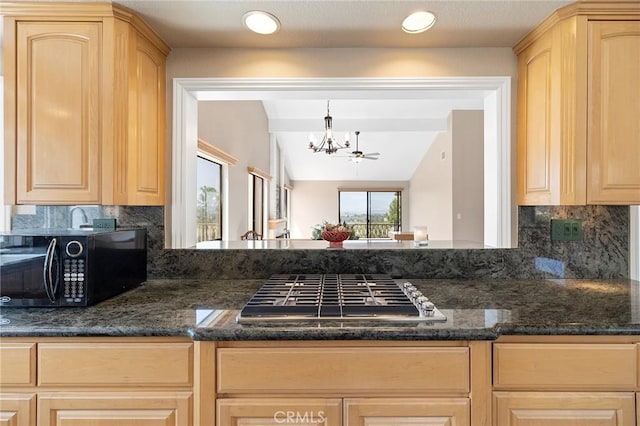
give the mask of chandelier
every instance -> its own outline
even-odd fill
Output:
[[[324,118],[325,126],[325,133],[320,144],[316,146],[313,136],[310,135],[309,147],[314,153],[321,152],[328,154],[336,153],[339,149],[350,148],[349,135],[350,134],[346,133],[344,145],[341,145],[338,141],[334,139],[332,125],[332,118],[329,111],[329,101],[327,101],[327,114]]]

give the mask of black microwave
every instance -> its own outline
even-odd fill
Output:
[[[0,235],[0,307],[58,307],[89,306],[135,287],[146,281],[147,249],[146,229],[126,229],[110,231],[87,229],[34,229],[9,231]]]

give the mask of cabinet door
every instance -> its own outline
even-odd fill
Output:
[[[35,426],[36,422],[35,412],[36,410],[36,398],[34,394],[16,394],[2,393],[0,396],[0,426]]]
[[[165,134],[165,56],[155,48],[152,43],[138,34],[136,41],[135,63],[136,69],[134,85],[136,95],[131,110],[134,115],[130,121],[129,130],[130,134],[129,141],[130,174],[128,193],[128,204],[135,205],[163,205],[164,201]]]
[[[640,204],[640,21],[589,22],[589,135],[588,140],[589,170],[588,202],[592,204]]]
[[[235,399],[218,399],[216,413],[217,417],[216,426],[275,426],[285,424],[303,424],[311,426],[342,426],[342,405],[340,399],[322,399],[262,398],[237,398]]]
[[[38,410],[39,426],[191,426],[191,410],[192,398],[190,392],[119,392],[115,393],[69,392],[52,392],[38,394]]]
[[[467,398],[429,399],[407,398],[398,399],[376,398],[368,398],[366,399],[345,399],[344,403],[345,421],[345,426],[396,426],[411,425],[448,426],[452,425],[461,426],[468,426],[470,421],[470,404]]]
[[[0,342],[0,386],[34,386],[36,382],[36,344],[31,342],[24,343],[14,342]],[[40,274],[42,269],[40,265]]]
[[[16,191],[18,203],[66,204],[71,203],[98,203],[100,199],[100,172],[99,161],[101,101],[100,97],[101,53],[101,24],[94,22],[22,22],[17,23],[16,48],[17,92],[16,163]]]
[[[494,397],[494,416],[496,426],[635,426],[635,402],[633,393],[571,393],[495,392]]]
[[[552,101],[552,35],[548,32],[519,55],[518,60],[519,85],[518,90],[518,112],[517,147],[518,204],[523,205],[531,205],[552,204],[553,194],[558,190],[553,188],[552,153],[552,131],[551,127]]]

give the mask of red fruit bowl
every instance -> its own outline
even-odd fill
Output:
[[[343,247],[343,241],[348,239],[350,235],[350,231],[325,231],[327,230],[321,232],[321,236],[323,240],[328,241],[330,247]]]

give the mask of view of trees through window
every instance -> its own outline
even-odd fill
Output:
[[[348,224],[356,238],[388,238],[389,231],[400,231],[402,226],[401,203],[401,191],[339,191],[339,222]]]
[[[197,193],[196,218],[197,242],[216,240],[222,240],[222,223],[221,184],[222,166],[214,161],[198,156],[197,161]]]

